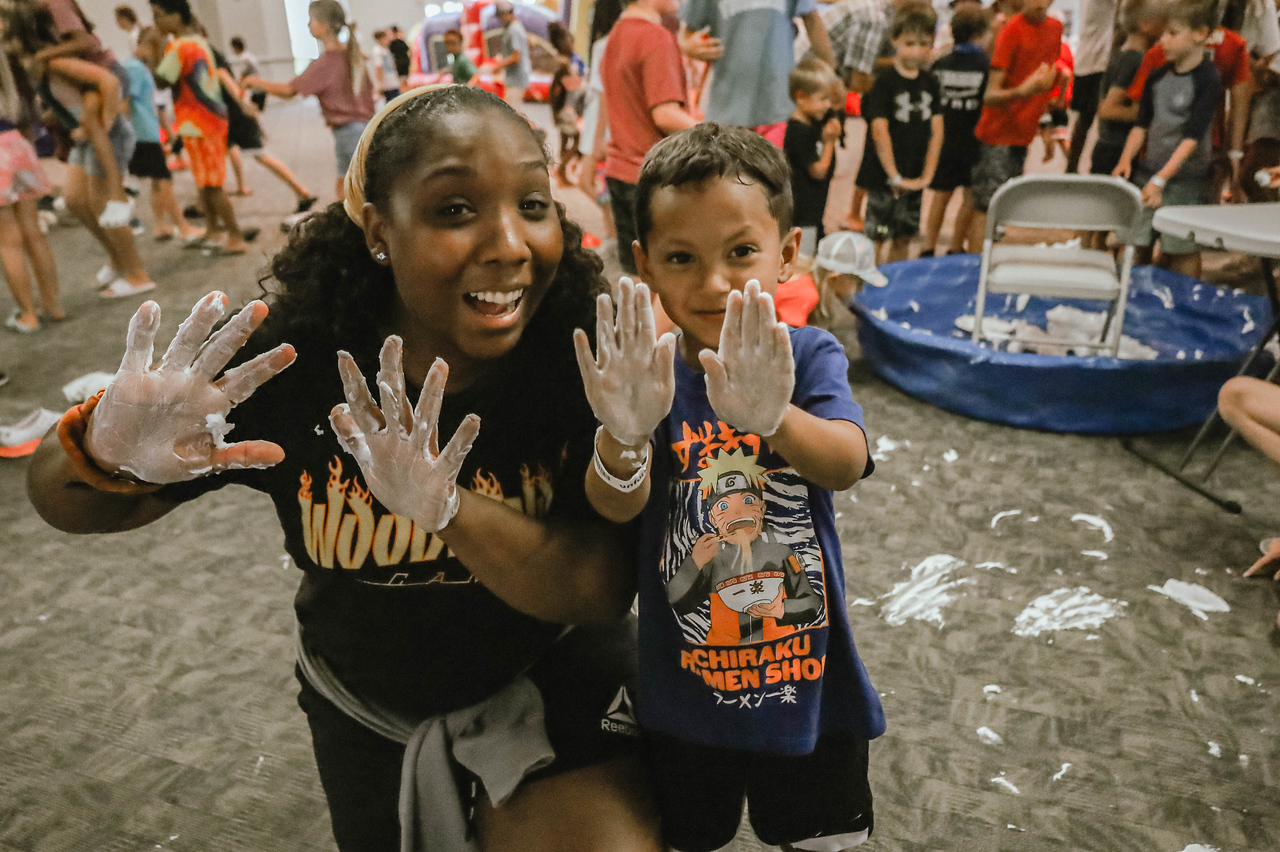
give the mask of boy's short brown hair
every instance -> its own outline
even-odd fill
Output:
[[[806,58],[794,66],[789,75],[789,95],[794,102],[797,94],[811,95],[826,91],[833,91],[841,84],[832,67],[822,60],[815,58]]]
[[[951,30],[954,43],[958,45],[968,43],[987,32],[990,28],[991,21],[989,12],[983,8],[967,4],[957,10],[951,19]]]
[[[1179,0],[1167,6],[1167,20],[1185,25],[1190,30],[1207,29],[1211,31],[1217,26],[1219,18],[1216,4],[1208,0]]]
[[[766,197],[772,217],[777,221],[780,235],[791,230],[793,213],[789,166],[781,150],[752,130],[709,122],[704,122],[659,141],[646,155],[636,186],[634,214],[637,238],[644,247],[653,225],[651,206],[652,198],[657,190],[668,187],[679,187],[715,178],[736,180],[742,183],[758,185]]]
[[[936,34],[937,24],[937,15],[932,6],[924,3],[913,3],[900,9],[897,13],[890,27],[890,39],[896,39],[903,35],[923,35],[932,37]]]
[[[455,38],[462,42],[463,35],[460,29],[454,28],[450,28],[443,33],[443,38],[446,39]]]

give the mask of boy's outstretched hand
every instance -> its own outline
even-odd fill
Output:
[[[341,350],[337,356],[347,402],[332,409],[329,420],[343,447],[356,458],[370,491],[389,511],[412,520],[427,532],[439,532],[455,517],[460,503],[455,481],[480,429],[480,418],[472,413],[464,419],[442,452],[439,448],[438,422],[448,374],[447,364],[438,358],[430,368],[415,408],[410,408],[404,383],[401,339],[394,335],[387,338],[381,350],[378,380],[382,409],[375,405],[364,378],[351,355]]]
[[[643,283],[634,283],[624,276],[615,290],[619,309],[615,320],[612,298],[603,294],[597,298],[597,354],[593,358],[587,336],[581,328],[574,331],[574,344],[587,398],[598,420],[620,445],[633,448],[642,448],[672,407],[675,388],[674,369],[675,337],[670,332],[656,339],[654,314],[649,288]]]
[[[758,281],[750,280],[742,293],[735,291],[729,294],[718,352],[703,350],[698,356],[705,371],[709,402],[719,418],[741,432],[756,434],[766,438],[777,432],[789,407],[795,381],[795,370],[788,327],[777,320],[772,297],[762,292]]]
[[[210,338],[213,327],[226,311],[227,297],[218,291],[204,297],[180,326],[159,364],[152,366],[154,344],[162,313],[154,301],[145,302],[131,318],[122,366],[89,416],[83,449],[98,467],[110,473],[130,475],[145,483],[164,484],[187,481],[218,470],[271,467],[285,456],[279,445],[264,441],[249,441],[228,445],[222,440],[229,429],[225,418],[234,406],[246,400],[260,385],[290,365],[296,357],[292,347],[284,344],[216,377],[269,313],[266,304],[252,301]]]

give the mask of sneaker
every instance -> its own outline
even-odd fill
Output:
[[[136,285],[130,283],[125,278],[120,277],[98,292],[100,297],[106,299],[122,298],[139,295],[155,289],[156,285],[153,281],[148,281],[142,284]]]
[[[0,426],[0,458],[17,458],[33,454],[46,434],[62,418],[59,413],[39,407],[12,426]]]
[[[38,319],[35,326],[28,326],[20,322],[21,312],[16,310],[9,315],[5,322],[6,327],[21,334],[29,334],[37,332],[41,330],[41,325]]]
[[[306,213],[316,204],[319,199],[315,196],[309,196],[298,201],[295,210],[295,214]]]

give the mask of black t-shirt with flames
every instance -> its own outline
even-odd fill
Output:
[[[438,537],[389,512],[369,493],[355,459],[341,448],[327,418],[332,407],[344,401],[336,357],[337,345],[290,339],[299,352],[296,362],[231,412],[229,441],[268,439],[285,449],[285,461],[269,469],[229,472],[166,488],[171,499],[186,500],[231,483],[242,484],[268,494],[274,502],[289,554],[304,574],[294,605],[306,645],[326,660],[337,675],[356,694],[410,714],[430,715],[473,704],[496,691],[536,660],[563,628],[518,612],[481,585]],[[439,422],[442,445],[469,412],[481,416],[481,430],[458,478],[459,485],[499,500],[529,516],[579,519],[591,511],[582,486],[596,424],[585,398],[567,334],[563,351],[544,355],[517,348],[490,377],[445,398]],[[235,360],[241,362],[278,344],[275,335],[264,326]],[[355,356],[371,388],[376,388],[377,352],[368,348]]]

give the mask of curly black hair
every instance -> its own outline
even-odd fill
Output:
[[[269,274],[260,282],[273,304],[275,319],[288,340],[319,340],[355,351],[375,351],[381,342],[378,329],[390,314],[394,289],[392,270],[372,260],[361,228],[348,217],[340,201],[295,227],[285,247],[273,258]],[[419,95],[386,117],[377,128],[367,151],[365,193],[367,201],[385,210],[395,178],[412,170],[421,157],[430,157],[435,129],[451,115],[493,110],[536,140],[549,167],[551,159],[540,133],[502,99],[472,86],[451,86]],[[551,285],[516,348],[520,353],[558,351],[571,348],[571,331],[577,327],[594,331],[594,298],[606,289],[601,258],[582,246],[583,231],[558,201],[556,207],[563,234],[564,251]]]

